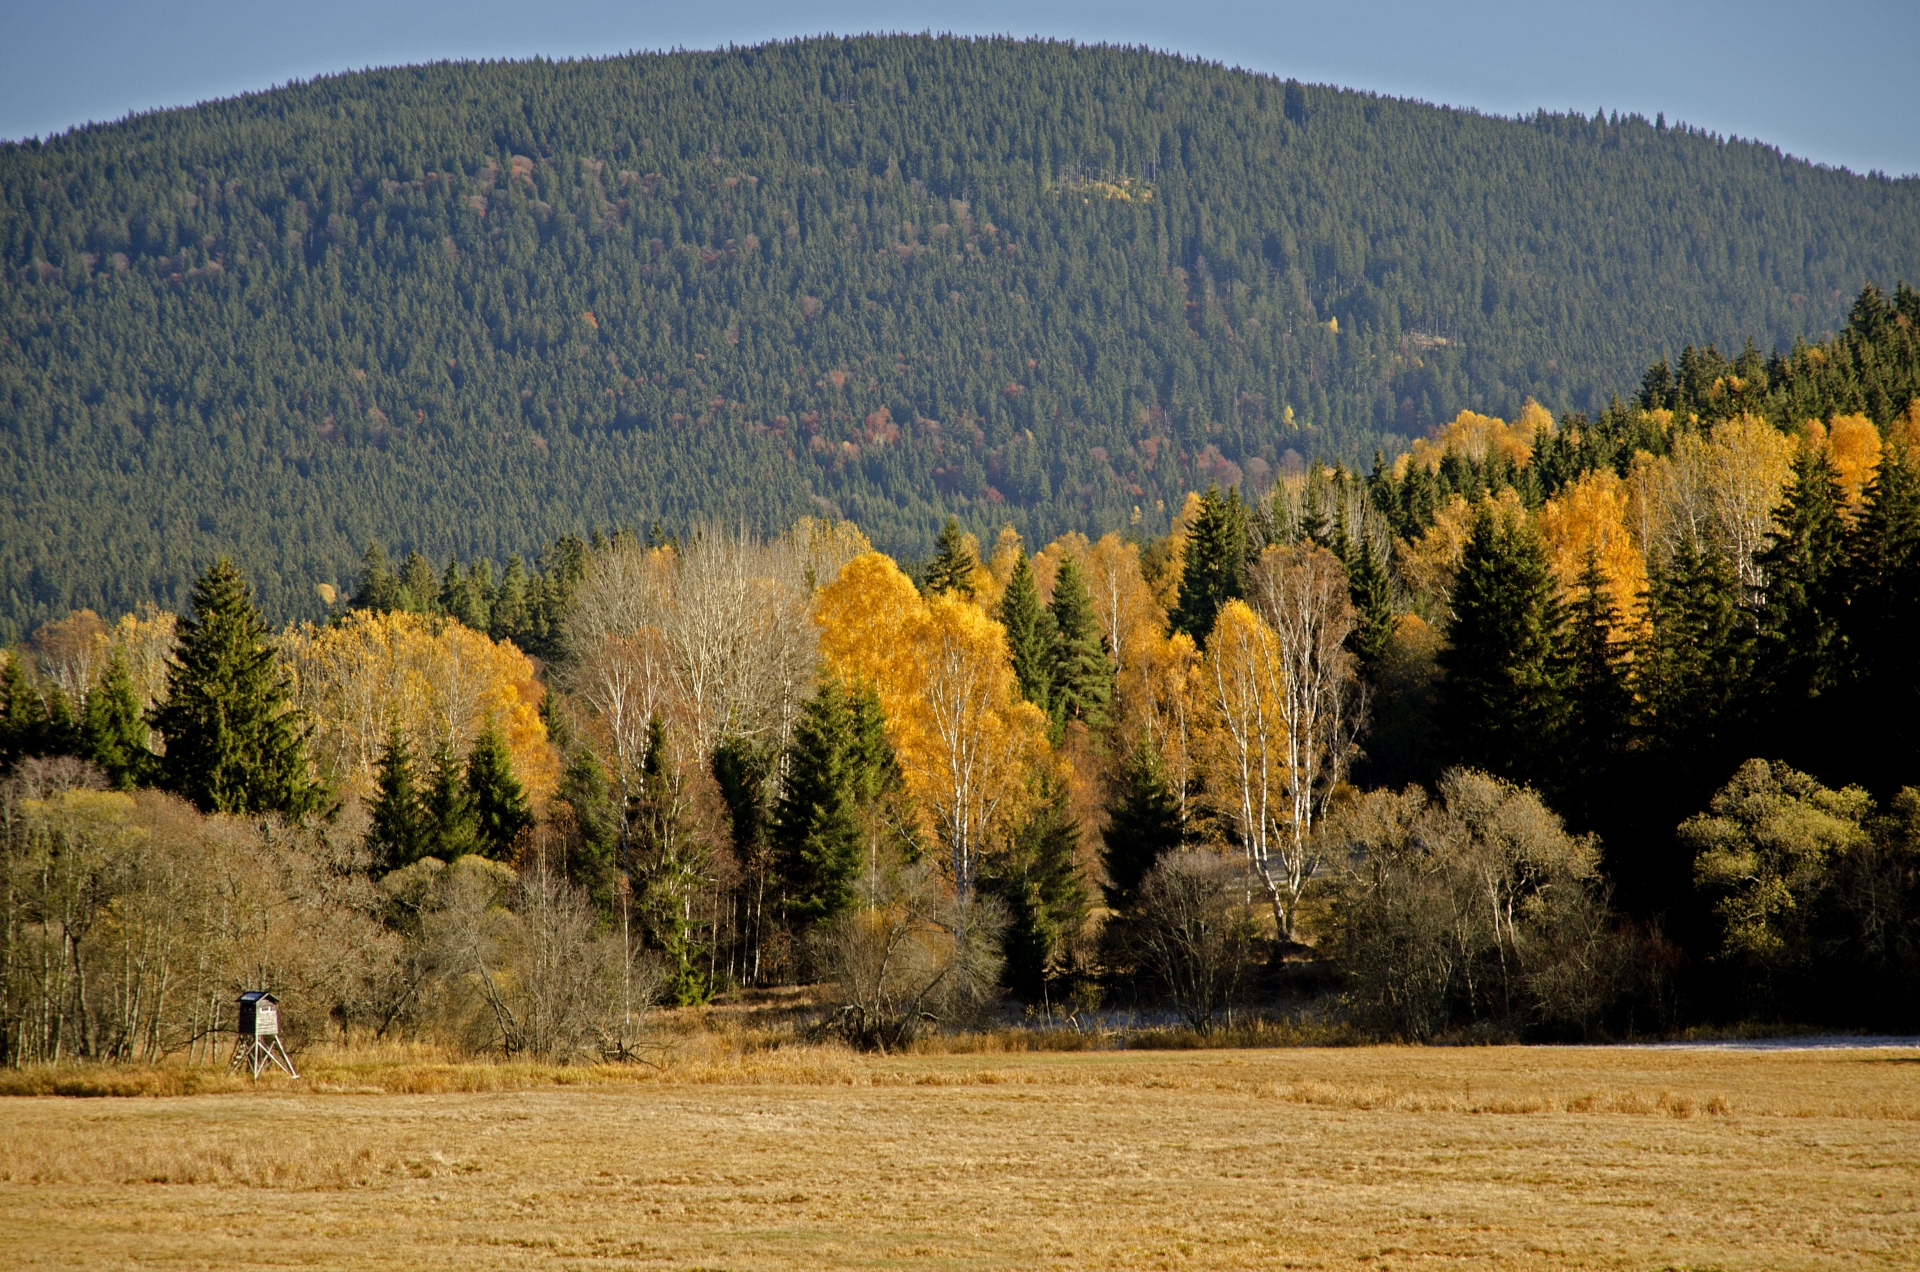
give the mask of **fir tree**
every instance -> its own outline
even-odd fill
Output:
[[[1079,562],[1067,556],[1060,564],[1049,610],[1054,631],[1052,681],[1054,688],[1051,708],[1057,727],[1076,720],[1095,732],[1105,729],[1109,719],[1115,671],[1104,642]]]
[[[83,749],[87,758],[100,768],[117,789],[130,790],[154,780],[157,759],[148,748],[147,728],[123,657],[116,651],[109,661],[99,683],[87,696],[83,732]]]
[[[1104,890],[1107,906],[1123,914],[1132,908],[1141,882],[1164,853],[1178,849],[1185,838],[1179,807],[1166,776],[1158,749],[1143,738],[1130,750],[1120,776],[1118,798],[1111,809],[1108,824],[1103,833],[1104,861],[1108,882]]]
[[[1170,621],[1175,631],[1187,632],[1197,643],[1205,643],[1218,612],[1229,600],[1245,597],[1246,515],[1237,490],[1222,496],[1217,485],[1210,485],[1200,500],[1200,513],[1187,538],[1178,600]]]
[[[1037,804],[1004,851],[996,854],[986,863],[982,889],[1003,898],[1010,922],[1002,941],[1004,983],[1017,999],[1034,1004],[1046,998],[1049,985],[1059,977],[1065,944],[1078,932],[1088,913],[1088,900],[1076,866],[1080,832],[1064,782],[1044,784]]]
[[[478,822],[466,790],[460,759],[449,741],[438,746],[433,754],[430,781],[421,803],[420,852],[447,862],[480,850]]]
[[[490,723],[477,737],[466,762],[465,777],[466,796],[474,819],[477,850],[488,857],[504,861],[511,856],[514,840],[534,822],[529,800],[513,772],[511,758],[504,739],[496,725]]]
[[[414,767],[414,758],[405,737],[397,729],[390,731],[381,755],[377,777],[377,794],[370,810],[370,826],[367,840],[376,872],[387,872],[410,864],[429,853],[425,812]]]
[[[972,575],[977,566],[977,558],[971,543],[959,526],[956,518],[949,517],[938,538],[934,557],[928,568],[925,587],[926,594],[953,593],[970,597],[973,592]]]
[[[290,684],[269,643],[270,634],[252,602],[246,581],[226,558],[219,559],[195,583],[191,614],[180,620],[167,700],[153,715],[152,724],[167,742],[161,769],[164,785],[207,811],[250,814],[270,811],[296,817],[318,808],[326,793],[310,776],[300,716],[290,703]]]
[[[1051,711],[1054,694],[1054,618],[1040,602],[1029,559],[1021,553],[1000,604],[1000,619],[1006,630],[1013,668],[1021,696],[1045,711]]]
[[[1498,516],[1483,502],[1475,520],[1451,596],[1452,614],[1439,660],[1443,674],[1438,703],[1443,738],[1457,760],[1513,780],[1539,782],[1548,777],[1563,736],[1566,680],[1562,646],[1563,615],[1542,543],[1531,524],[1515,516]]]

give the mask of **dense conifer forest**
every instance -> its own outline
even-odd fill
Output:
[[[0,148],[0,429],[10,521],[0,549],[0,624],[19,635],[82,606],[117,615],[149,600],[181,612],[208,561],[231,552],[273,622],[321,615],[317,585],[354,586],[369,540],[440,563],[454,554],[535,593],[518,615],[536,628],[592,526],[727,522],[771,532],[806,514],[852,518],[896,556],[920,557],[950,513],[985,538],[1009,521],[1036,545],[1067,531],[1164,534],[1187,492],[1214,482],[1259,493],[1304,456],[1367,465],[1469,409],[1518,420],[1527,398],[1592,421],[1515,473],[1537,500],[1581,464],[1628,465],[1648,411],[1707,418],[1748,411],[1782,425],[1858,412],[1884,428],[1907,404],[1863,322],[1894,322],[1909,301],[1848,315],[1863,282],[1920,278],[1920,181],[1853,176],[1656,119],[1547,114],[1513,120],[1272,79],[1138,50],[901,36],[570,63],[447,65],[351,74]],[[1401,537],[1426,533],[1435,483],[1501,489],[1501,473],[1468,472],[1459,457],[1391,492]],[[1862,337],[1810,360],[1790,343],[1844,328]]]

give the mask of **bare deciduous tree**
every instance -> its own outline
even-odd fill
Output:
[[[1270,858],[1286,897],[1284,934],[1291,937],[1293,915],[1319,864],[1315,828],[1349,769],[1363,712],[1354,659],[1344,645],[1355,624],[1345,569],[1331,552],[1308,543],[1288,548],[1270,548],[1263,552],[1248,578],[1254,606],[1274,634],[1279,666],[1278,712],[1283,746],[1286,826]]]

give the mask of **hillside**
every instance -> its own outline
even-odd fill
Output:
[[[1037,543],[1065,529],[1158,528],[1187,488],[1271,474],[1290,452],[1362,459],[1469,408],[1515,417],[1524,398],[1594,412],[1686,342],[1781,344],[1838,328],[1862,282],[1920,278],[1920,181],[1863,178],[1656,122],[1548,115],[1515,121],[1288,82],[1136,50],[902,36],[571,63],[443,65],[347,75],[0,149],[0,442],[9,519],[0,543],[0,627],[18,631],[80,605],[117,613],[146,598],[179,608],[196,570],[217,552],[233,552],[275,618],[316,611],[315,583],[348,581],[366,544],[500,560],[593,525],[721,518],[765,526],[829,507],[899,554],[922,553],[948,511],[980,527],[1010,519]]]

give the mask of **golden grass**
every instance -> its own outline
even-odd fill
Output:
[[[1086,1267],[1915,1268],[1920,1250],[1920,1051],[1753,1052],[1381,1047],[1249,1051],[930,1054],[881,1058],[695,1033],[650,1065],[561,1070],[529,1065],[462,1065],[424,1048],[309,1056],[305,1082],[267,1082],[241,1093],[125,1100],[13,1099],[0,1103],[0,1250],[15,1268],[161,1263],[296,1262],[332,1267]]]

